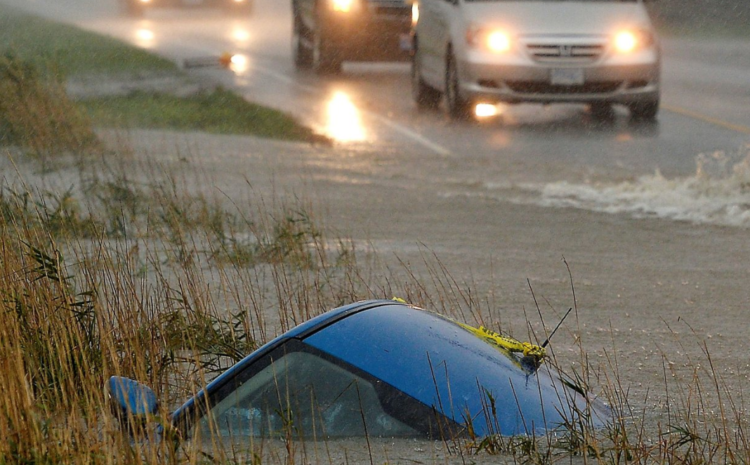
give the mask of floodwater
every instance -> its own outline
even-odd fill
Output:
[[[671,424],[695,404],[699,383],[707,414],[716,414],[718,395],[712,381],[717,378],[723,399],[731,395],[738,413],[744,413],[743,398],[750,394],[747,327],[750,310],[750,176],[748,165],[750,137],[750,42],[746,39],[669,38],[665,43],[665,105],[657,124],[646,127],[632,124],[620,110],[607,125],[593,120],[585,108],[523,106],[504,109],[501,118],[480,124],[449,122],[441,112],[418,115],[409,99],[408,65],[347,65],[343,76],[326,78],[293,72],[288,49],[289,14],[286,2],[259,1],[256,16],[237,22],[235,35],[220,14],[154,12],[141,20],[117,18],[113,4],[102,2],[104,13],[43,1],[28,3],[28,8],[58,4],[47,11],[90,29],[106,32],[178,60],[231,50],[248,56],[242,71],[200,71],[198,77],[224,84],[254,100],[288,111],[337,140],[334,148],[301,146],[246,138],[144,131],[130,133],[136,157],[152,159],[181,170],[195,165],[198,177],[215,181],[194,186],[228,200],[244,198],[248,184],[259,193],[298,192],[321,206],[323,222],[365,250],[376,251],[384,264],[395,267],[405,264],[426,282],[434,282],[435,259],[443,265],[460,286],[491,310],[480,316],[485,325],[522,337],[544,333],[535,300],[548,328],[571,307],[577,307],[576,315],[557,335],[552,347],[561,366],[580,367],[582,346],[588,355],[599,394],[613,386],[652,433]],[[289,453],[301,454],[305,462],[356,463],[498,463],[497,457],[457,455],[442,443],[371,439],[310,444],[264,443],[262,453],[283,463]],[[572,284],[563,258],[571,266]]]

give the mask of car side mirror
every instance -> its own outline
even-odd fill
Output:
[[[113,376],[109,380],[107,384],[107,388],[116,414],[121,418],[127,418],[128,416],[139,417],[144,417],[157,413],[159,406],[156,395],[151,388],[131,379]]]

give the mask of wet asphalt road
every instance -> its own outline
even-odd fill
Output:
[[[529,183],[605,181],[618,182],[658,171],[668,177],[694,175],[696,155],[718,151],[735,152],[750,140],[750,40],[665,40],[664,91],[663,108],[657,124],[633,124],[624,109],[617,109],[613,121],[601,122],[592,117],[582,105],[551,106],[522,105],[502,109],[502,116],[479,123],[450,121],[443,111],[419,113],[411,101],[408,64],[346,64],[342,76],[320,77],[311,72],[296,72],[292,64],[290,46],[291,14],[290,1],[258,0],[252,17],[233,17],[214,9],[165,9],[149,11],[143,20],[122,16],[114,0],[2,0],[97,32],[109,34],[182,63],[186,59],[213,56],[226,52],[241,55],[246,61],[232,71],[200,70],[195,73],[235,89],[250,99],[289,112],[345,146],[373,148],[403,155],[404,172],[417,181],[436,181],[434,173],[440,173],[444,181],[468,185],[479,183]],[[434,169],[424,169],[425,158],[434,162]]]

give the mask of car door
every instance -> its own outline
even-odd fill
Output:
[[[419,5],[420,11],[419,21],[417,25],[417,36],[419,51],[419,56],[422,76],[426,83],[436,88],[442,88],[443,63],[445,34],[447,27],[445,7],[452,0],[422,0]]]
[[[450,40],[450,33],[451,23],[456,16],[459,0],[428,0],[424,2],[426,6],[424,28],[426,39],[424,58],[422,62],[424,79],[432,86],[438,89],[444,88],[445,66],[445,53],[446,47]],[[422,21],[422,12],[420,8],[420,24]],[[423,42],[420,36],[420,47]]]

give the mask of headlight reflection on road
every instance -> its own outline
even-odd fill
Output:
[[[364,141],[366,136],[362,123],[360,112],[352,102],[348,95],[342,92],[336,92],[327,105],[327,126],[326,131],[330,137],[337,141],[345,142]]]
[[[136,35],[137,45],[144,48],[150,48],[154,47],[155,43],[155,34],[151,29],[146,27],[142,27],[136,31]]]
[[[250,39],[250,33],[246,29],[238,28],[233,30],[232,35],[232,39],[239,44],[243,44],[247,43]]]

